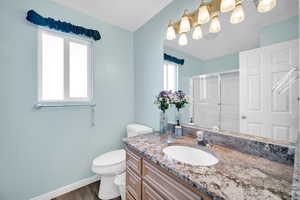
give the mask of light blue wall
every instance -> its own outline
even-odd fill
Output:
[[[287,19],[283,21],[264,27],[261,31],[260,38],[260,46],[266,46],[271,44],[280,42],[299,38],[299,18],[298,16],[294,16]]]
[[[133,53],[133,34],[121,29],[101,22],[97,20],[66,8],[57,5],[47,0],[7,0],[0,3],[0,91],[0,200],[25,200],[75,182],[82,179],[93,175],[90,169],[92,159],[104,152],[121,147],[121,138],[125,136],[125,125],[134,121],[134,76]],[[38,110],[33,109],[37,94],[36,88],[37,72],[37,27],[25,21],[26,10],[34,9],[43,15],[52,17],[99,30],[104,38],[95,43],[95,82],[96,122],[96,127],[90,127],[90,110],[81,108],[46,108]]]
[[[205,60],[205,68],[204,68],[202,73],[210,73],[226,71],[238,69],[239,67],[239,53],[234,53],[236,54],[231,54],[216,58],[208,60]]]

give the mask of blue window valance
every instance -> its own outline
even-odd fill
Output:
[[[59,20],[56,20],[52,18],[47,18],[40,15],[36,12],[34,10],[30,10],[27,12],[27,16],[26,19],[32,23],[41,26],[46,26],[50,28],[50,29],[54,29],[60,31],[68,33],[71,33],[79,35],[83,35],[87,37],[92,38],[97,41],[101,39],[101,35],[100,35],[99,31],[85,28],[81,26],[74,25],[70,23],[66,22],[63,22]]]
[[[183,65],[184,63],[184,59],[180,59],[176,57],[169,55],[165,53],[164,54],[164,60],[165,60],[178,64]]]

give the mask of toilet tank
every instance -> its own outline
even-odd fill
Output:
[[[137,124],[130,124],[128,125],[127,126],[127,137],[131,137],[144,134],[152,133],[153,131],[153,129],[149,127],[143,125]]]

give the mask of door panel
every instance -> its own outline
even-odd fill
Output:
[[[267,129],[263,122],[264,116],[266,111],[265,104],[264,99],[265,101],[265,87],[263,87],[263,80],[264,82],[263,72],[264,68],[263,67],[262,55],[260,49],[257,49],[249,51],[240,53],[240,132],[254,135],[258,136],[262,136],[262,133],[266,133]]]
[[[280,93],[273,89],[276,83],[280,80],[294,67],[298,68],[298,40],[294,40],[248,51],[240,53],[240,115],[241,119],[240,126],[240,131],[243,132],[277,140],[284,140],[295,141],[297,135],[299,114],[298,111],[298,101],[297,101],[299,86],[298,82],[292,84],[286,92]]]
[[[262,111],[261,104],[261,77],[258,73],[258,75],[248,75],[248,110],[251,111]]]

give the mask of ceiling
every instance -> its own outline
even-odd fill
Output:
[[[127,30],[131,31],[135,31],[170,3],[173,1],[171,0],[52,0],[59,4],[82,12],[88,15],[96,18],[107,23],[115,25]]]
[[[255,7],[253,1],[248,0],[243,2],[246,17],[245,21],[240,24],[234,25],[230,24],[229,19],[231,14],[222,14],[220,19],[222,28],[221,32],[218,34],[211,34],[207,35],[208,31],[208,24],[204,25],[203,30],[205,36],[211,39],[203,39],[196,41],[191,39],[191,35],[188,36],[188,45],[184,46],[178,46],[178,39],[171,41],[165,41],[165,47],[181,51],[188,54],[199,58],[203,60],[206,60],[241,51],[255,48],[259,46],[259,34],[262,27],[281,21],[288,18],[292,16],[298,15],[298,0],[281,0],[277,1],[277,7],[271,11],[267,13],[263,14],[257,12]]]

